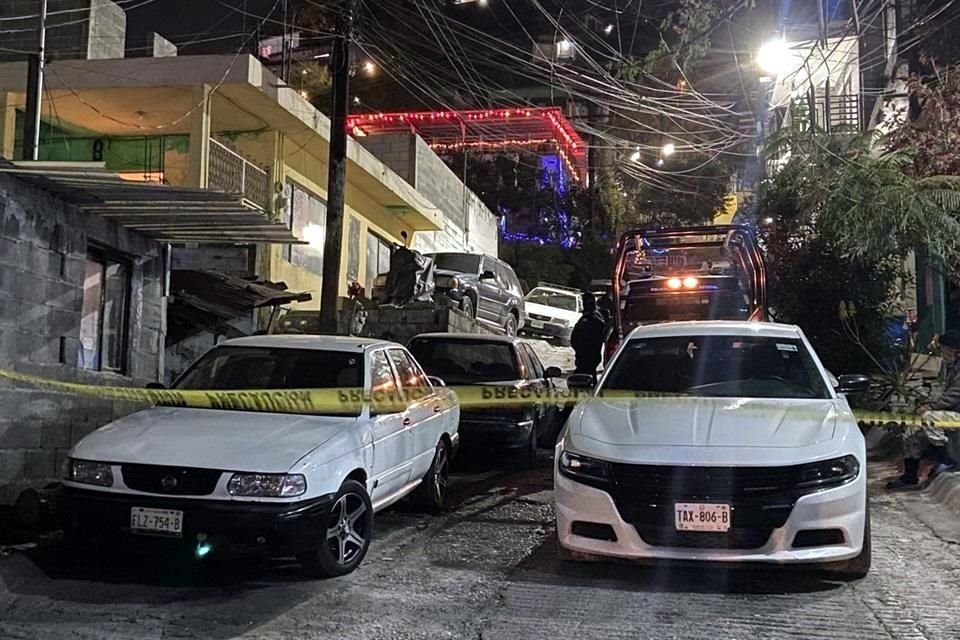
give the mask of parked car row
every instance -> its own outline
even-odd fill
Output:
[[[871,563],[871,532],[867,499],[865,444],[844,394],[864,389],[865,377],[829,376],[799,328],[767,323],[710,321],[641,326],[624,339],[589,399],[577,405],[564,425],[560,425],[561,408],[549,402],[461,409],[452,386],[489,385],[541,392],[552,390],[560,371],[544,367],[529,345],[513,337],[430,333],[415,337],[407,348],[392,342],[343,337],[265,336],[226,341],[206,354],[175,383],[177,389],[234,390],[363,388],[361,406],[332,407],[318,416],[158,406],[118,420],[81,440],[70,453],[64,477],[65,533],[69,539],[159,536],[193,545],[199,556],[222,544],[252,547],[277,555],[295,556],[312,575],[339,576],[360,565],[371,541],[374,513],[406,497],[430,513],[444,508],[451,461],[459,446],[512,453],[523,468],[534,464],[538,442],[555,444],[554,477],[558,551],[561,558],[677,559],[727,562],[816,563],[851,579],[865,575]],[[403,406],[382,406],[365,399],[414,391]],[[567,382],[571,388],[593,387],[593,375],[572,375]]]
[[[454,392],[439,375],[458,385],[488,384],[552,389],[559,369],[544,369],[534,350],[518,339],[504,336],[434,334],[416,337],[408,349],[393,342],[349,337],[275,335],[233,339],[220,344],[198,360],[173,385],[178,390],[363,389],[363,397],[413,397],[401,404],[366,402],[359,406],[330,406],[310,415],[159,406],[117,420],[81,440],[71,451],[63,479],[63,512],[66,537],[82,548],[86,540],[130,536],[161,537],[193,545],[200,556],[221,545],[257,549],[270,554],[296,557],[308,572],[322,576],[340,576],[359,566],[371,541],[373,514],[407,497],[427,512],[440,512],[446,500],[450,463],[464,437],[471,448],[512,451],[522,468],[534,465],[538,439],[552,446],[559,428],[559,407],[537,406],[462,413]]]

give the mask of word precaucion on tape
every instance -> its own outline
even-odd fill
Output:
[[[148,389],[118,386],[105,386],[68,382],[0,369],[0,378],[33,386],[83,396],[175,407],[300,414],[357,414],[368,404],[377,411],[402,410],[417,402],[425,401],[438,402],[449,405],[455,402],[463,409],[478,409],[498,407],[519,408],[540,404],[567,405],[583,401],[590,401],[614,403],[640,399],[702,402],[706,399],[682,395],[643,392],[552,389],[495,385],[458,386],[434,389],[418,387],[399,390],[367,390],[355,388],[316,389],[204,390]],[[930,425],[942,428],[960,428],[960,420],[929,419],[911,414],[857,410],[853,416],[861,423],[900,427]],[[729,409],[741,412],[770,412],[782,410],[773,400],[760,399],[743,402],[738,399]],[[798,417],[802,409],[792,408],[791,414]]]

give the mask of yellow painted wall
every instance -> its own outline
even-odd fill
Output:
[[[348,200],[345,210],[341,256],[340,273],[344,276],[339,284],[338,296],[347,296],[348,283],[345,276],[347,271],[350,219],[358,219],[360,227],[358,281],[364,283],[366,276],[367,233],[371,231],[392,242],[401,243],[400,231],[406,231],[412,239],[413,230],[370,199],[361,194],[348,192]],[[267,259],[262,271],[268,279],[278,282],[284,282],[290,290],[311,292],[313,300],[291,306],[301,310],[318,310],[321,295],[322,277],[284,259],[283,245],[271,245],[266,252]],[[285,163],[284,169],[285,179],[290,179],[319,198],[326,200],[327,193],[318,183]]]

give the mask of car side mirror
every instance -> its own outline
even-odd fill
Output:
[[[544,377],[548,379],[551,378],[557,378],[562,376],[562,371],[557,366],[551,366],[546,368],[544,373]]]
[[[160,382],[151,382],[147,384],[146,383],[145,388],[149,390],[163,390],[167,389],[166,385]]]
[[[480,276],[480,280],[489,280],[496,279],[496,274],[489,270],[485,270]]]
[[[836,391],[841,394],[847,395],[863,393],[867,392],[871,385],[871,377],[861,374],[839,375],[836,387]]]
[[[427,378],[434,387],[445,387],[446,385],[445,381],[439,377],[433,376],[427,376]]]
[[[595,384],[594,376],[587,374],[573,374],[567,378],[567,385],[569,389],[584,390],[588,390],[594,388]]]

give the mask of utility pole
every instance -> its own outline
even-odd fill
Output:
[[[41,108],[44,80],[45,48],[48,0],[41,0],[39,21],[39,41],[37,53],[30,56],[28,67],[28,74],[23,154],[23,160],[38,160],[39,156],[40,131],[41,123]]]
[[[336,25],[336,34],[331,57],[332,75],[331,122],[328,164],[326,236],[324,246],[322,285],[320,300],[320,328],[323,333],[336,335],[338,326],[337,313],[345,199],[345,178],[347,143],[346,124],[349,100],[350,53],[355,0],[341,0]]]

